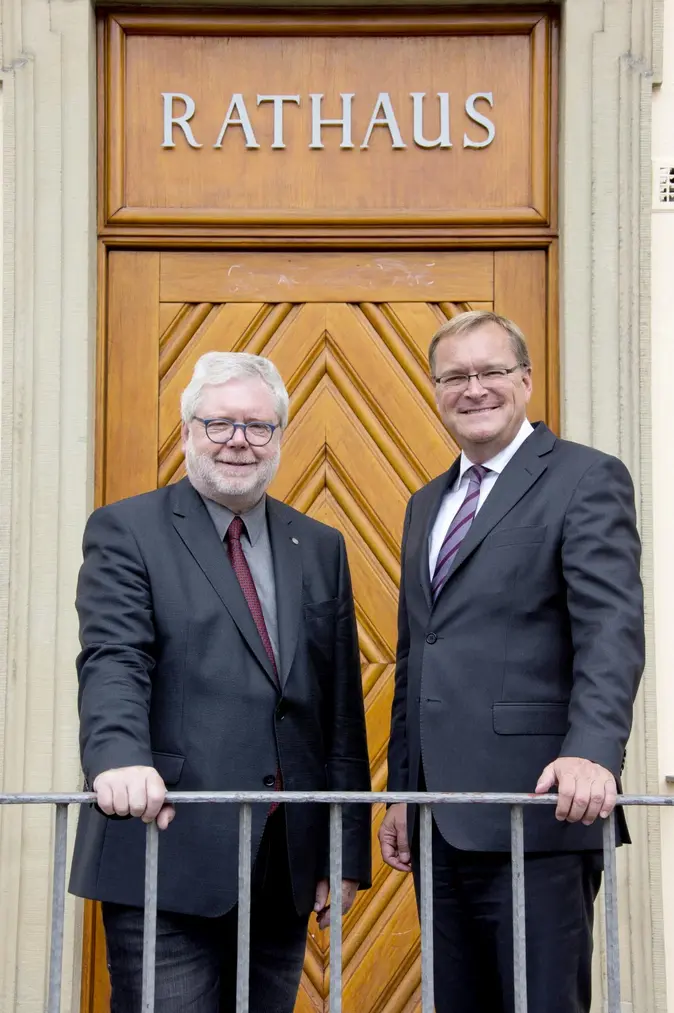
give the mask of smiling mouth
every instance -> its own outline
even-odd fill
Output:
[[[475,409],[468,409],[461,412],[463,414],[469,415],[484,414],[496,410],[502,406],[491,406]]]

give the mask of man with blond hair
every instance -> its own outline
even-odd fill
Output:
[[[200,358],[182,398],[182,439],[188,476],[174,485],[95,510],[87,525],[77,596],[82,651],[78,659],[82,767],[98,803],[80,814],[70,888],[76,895],[101,900],[112,988],[111,1013],[141,1013],[145,824],[156,819],[160,830],[157,938],[156,1007],[163,1013],[229,1013],[235,1009],[238,869],[238,808],[229,804],[191,804],[176,809],[165,801],[167,785],[172,791],[369,790],[370,783],[355,615],[344,541],[341,534],[265,494],[277,470],[288,413],[288,395],[276,368],[266,358],[240,353],[210,353]],[[301,977],[309,913],[316,910],[320,927],[328,925],[328,813],[326,805],[254,805],[252,819],[252,905],[250,939],[250,1013],[292,1013]],[[345,806],[343,817],[343,904],[348,911],[358,888],[370,885],[370,832],[368,807]]]
[[[613,456],[557,438],[542,422],[530,424],[526,413],[532,390],[532,365],[523,334],[513,322],[489,312],[470,312],[447,322],[431,340],[429,362],[439,415],[462,452],[451,468],[410,498],[404,525],[396,675],[389,754],[389,790],[520,793],[558,791],[558,805],[524,808],[528,1005],[536,1013],[589,1013],[593,906],[601,879],[602,822],[614,808],[636,692],[644,664],[644,617],[633,487],[626,467]],[[433,811],[433,887],[436,1013],[512,1013],[514,1006],[509,807],[442,804]],[[418,828],[413,808],[390,806],[379,833],[383,857],[393,868],[419,876]],[[621,812],[616,826],[620,842],[629,839]]]

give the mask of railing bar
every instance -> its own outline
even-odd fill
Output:
[[[167,800],[182,803],[195,803],[207,801],[222,802],[246,802],[267,804],[289,802],[295,802],[339,804],[404,803],[411,804],[494,804],[535,806],[540,805],[557,805],[559,801],[558,795],[539,795],[509,793],[371,792],[323,792],[319,791],[293,792],[217,792],[167,793]],[[625,806],[657,805],[674,807],[674,796],[623,795],[618,797],[618,804]]]
[[[433,867],[432,844],[432,811],[430,805],[422,805],[420,812],[420,898],[422,989],[422,1013],[434,1013],[434,970],[433,927]]]
[[[329,1002],[330,1013],[342,1013],[342,916],[343,912],[342,895],[342,876],[343,872],[342,851],[342,809],[340,804],[332,804],[330,808],[330,969]]]
[[[513,924],[514,998],[515,1013],[527,1013],[526,927],[525,918],[524,840],[523,809],[519,804],[511,808],[511,846],[512,880]]]
[[[249,1005],[249,970],[250,948],[251,896],[252,859],[251,854],[252,826],[252,811],[250,803],[243,803],[239,811],[239,844],[237,960],[236,997],[236,1013],[248,1013]]]
[[[607,968],[607,1013],[620,1013],[621,1005],[619,936],[617,886],[615,819],[614,811],[604,822],[603,832],[605,909]]]
[[[219,792],[167,792],[166,802],[185,804],[196,804],[205,802],[267,804],[279,803],[372,804],[378,803],[437,804],[534,805],[557,805],[559,800],[557,795],[546,795],[534,796],[526,794],[495,793],[381,792],[282,792],[225,791]],[[96,801],[96,795],[92,793],[53,793],[31,794],[0,794],[0,805],[25,804],[90,804]],[[618,795],[617,804],[621,806],[674,806],[674,794],[667,796],[633,795]]]
[[[146,836],[144,918],[141,1010],[145,1013],[154,1013],[155,1005],[155,978],[156,944],[158,857],[158,828],[155,820],[147,825]]]
[[[56,808],[52,897],[50,957],[49,971],[48,1013],[60,1013],[65,909],[66,881],[67,828],[68,810],[67,804],[58,804]]]

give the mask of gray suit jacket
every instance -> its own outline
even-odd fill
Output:
[[[82,768],[90,785],[102,770],[134,764],[155,766],[170,789],[179,791],[268,790],[264,782],[276,771],[277,747],[286,790],[369,790],[370,783],[356,626],[345,545],[340,533],[270,498],[267,509],[276,580],[282,696],[278,690],[267,655],[234,572],[201,498],[186,479],[175,485],[96,510],[87,523],[77,597],[82,650],[78,660]],[[237,901],[238,808],[230,804],[179,805],[175,820],[159,840],[159,909],[211,916],[226,913]],[[92,807],[81,811],[70,883],[72,892],[85,897],[133,905],[143,905],[145,826],[138,820],[110,820]],[[295,803],[287,807],[287,828],[293,891],[298,912],[311,911],[316,881],[328,872],[328,807]],[[368,886],[371,874],[369,806],[350,806],[344,810],[344,876]],[[268,807],[257,805],[253,812],[253,857],[259,845]]]
[[[457,478],[459,463],[415,494],[409,502],[404,526],[396,681],[389,752],[389,790],[418,790],[421,772],[430,791],[532,792],[544,767],[558,756],[580,756],[602,764],[619,778],[631,725],[633,703],[644,665],[643,599],[632,481],[625,466],[617,459],[590,448],[558,439],[540,422],[503,471],[475,519],[457,555],[449,580],[433,605],[429,579],[428,537],[443,497]],[[459,849],[483,851],[510,850],[509,814],[506,806],[438,805],[433,813],[444,838]],[[601,848],[601,821],[591,827],[556,822],[553,807],[525,810],[525,848],[538,851]],[[618,825],[620,839],[628,839],[622,815]]]

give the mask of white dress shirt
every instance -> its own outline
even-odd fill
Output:
[[[444,496],[429,538],[429,561],[430,575],[432,579],[440,550],[445,537],[453,520],[464,500],[470,480],[466,475],[467,470],[475,464],[462,451],[459,477],[454,485]],[[534,430],[529,421],[525,418],[518,433],[510,444],[483,465],[488,471],[481,484],[477,510],[479,511],[493,488],[499,476],[519,448]]]

